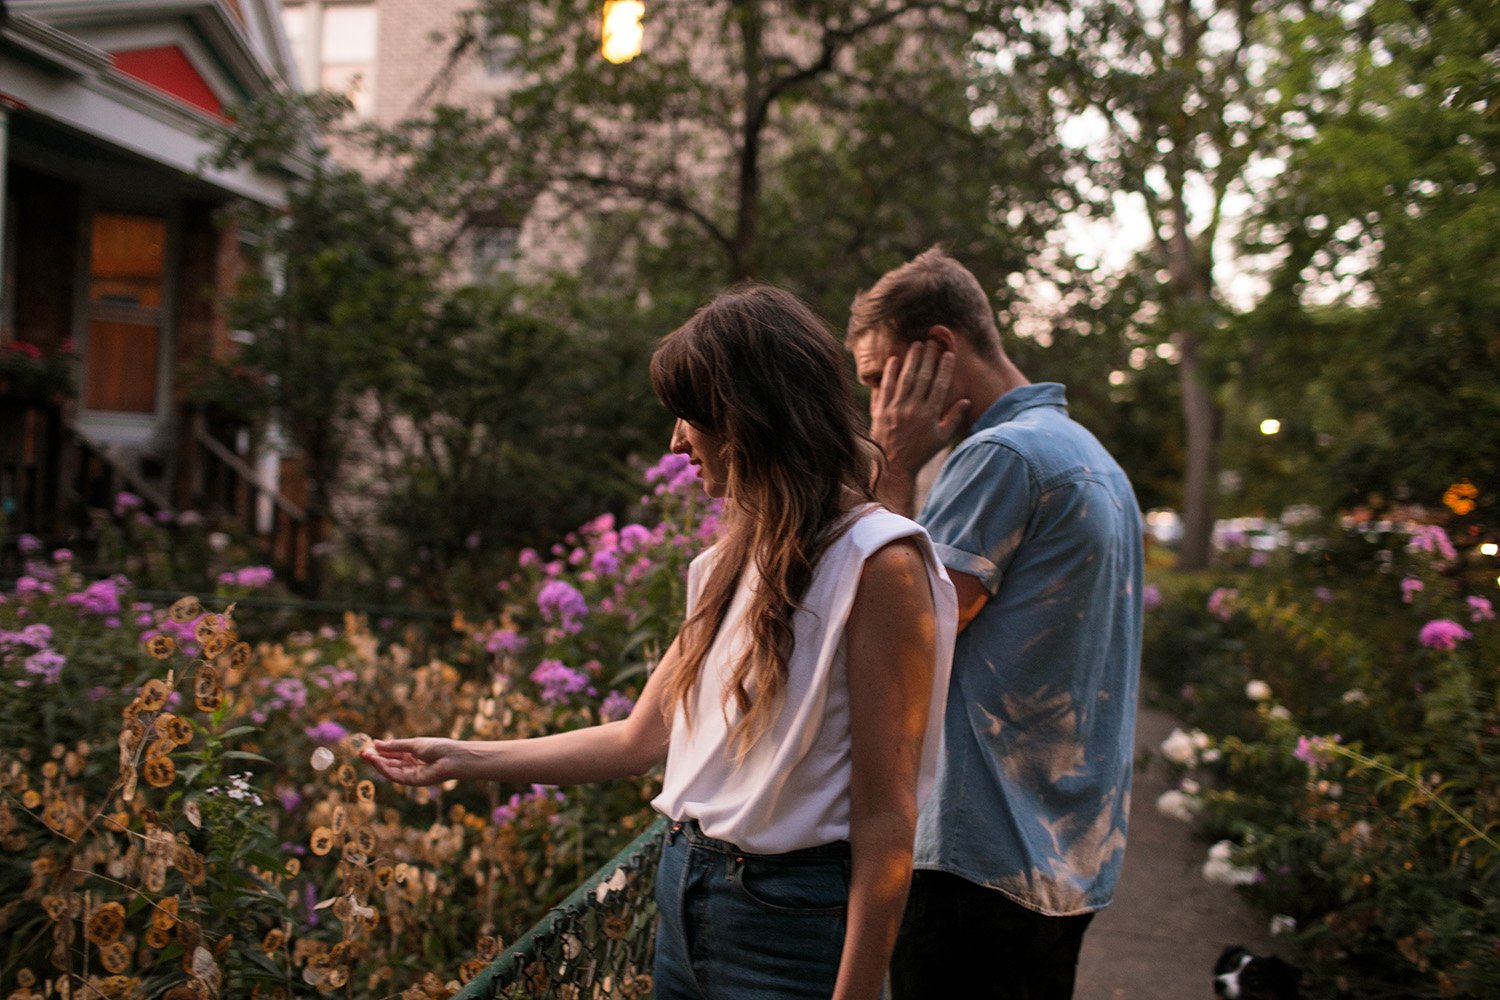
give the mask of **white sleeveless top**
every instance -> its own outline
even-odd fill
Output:
[[[932,785],[942,741],[943,717],[956,633],[957,601],[952,585],[924,530],[915,522],[872,504],[821,556],[800,608],[793,615],[794,645],[779,715],[737,766],[727,737],[739,713],[732,700],[725,709],[720,694],[745,642],[744,618],[757,574],[752,563],[743,576],[718,635],[707,656],[697,691],[691,730],[680,707],[674,720],[662,789],[652,805],[673,820],[695,819],[707,836],[731,842],[750,853],[775,854],[848,839],[851,768],[851,737],[846,667],[845,627],[867,557],[901,537],[914,539],[923,554],[936,611],[935,666],[917,792],[919,809]],[[695,559],[688,571],[687,608],[692,613],[717,551],[714,546]]]

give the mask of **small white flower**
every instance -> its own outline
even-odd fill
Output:
[[[311,765],[313,769],[320,772],[326,770],[334,763],[335,757],[332,751],[325,747],[319,747],[313,751],[311,758]]]
[[[1341,700],[1344,704],[1354,705],[1365,704],[1368,700],[1366,693],[1361,689],[1355,688],[1347,691],[1342,695]]]
[[[1211,747],[1202,751],[1201,760],[1205,763],[1213,763],[1219,760],[1221,756],[1221,752],[1216,748]]]
[[[1180,790],[1186,794],[1191,796],[1195,796],[1199,794],[1201,790],[1199,783],[1190,778],[1184,778],[1179,784]]]
[[[1264,681],[1256,679],[1248,682],[1245,689],[1246,697],[1252,701],[1260,702],[1269,700],[1272,695],[1271,687]]]
[[[1179,728],[1174,728],[1167,738],[1161,745],[1161,754],[1174,763],[1190,767],[1196,761],[1196,754],[1193,737]]]
[[[1286,914],[1276,914],[1270,919],[1269,932],[1272,936],[1279,936],[1294,933],[1297,929],[1298,924],[1295,918]]]
[[[1272,707],[1269,712],[1269,716],[1274,719],[1281,720],[1288,720],[1292,717],[1289,709],[1279,704]]]
[[[207,540],[210,548],[215,552],[222,552],[229,546],[231,539],[225,532],[213,532],[208,535]]]
[[[1212,742],[1208,734],[1199,729],[1195,729],[1189,734],[1193,745],[1196,750],[1203,750],[1209,748]]]
[[[1156,800],[1156,808],[1161,814],[1183,822],[1192,822],[1196,817],[1200,808],[1200,804],[1196,798],[1182,791],[1173,789],[1165,792]]]
[[[1233,846],[1232,842],[1227,840],[1221,840],[1212,845],[1208,852],[1208,856],[1210,860],[1221,861],[1227,862],[1231,858]]]

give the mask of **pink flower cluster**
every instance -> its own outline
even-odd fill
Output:
[[[217,579],[218,584],[222,586],[231,586],[252,589],[262,589],[269,586],[274,578],[274,570],[268,566],[251,566],[224,572]]]
[[[1456,622],[1450,619],[1435,619],[1424,625],[1419,634],[1419,640],[1424,647],[1439,650],[1455,650],[1458,642],[1472,637],[1472,633]]]
[[[1207,609],[1210,614],[1222,621],[1228,622],[1234,613],[1234,603],[1239,595],[1238,589],[1221,587],[1214,590],[1210,595],[1207,602]]]
[[[547,704],[557,704],[567,700],[569,696],[582,692],[593,694],[587,675],[582,672],[571,669],[557,659],[543,659],[532,672],[530,677],[532,681],[540,686],[542,701]]]

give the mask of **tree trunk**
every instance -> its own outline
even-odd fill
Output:
[[[753,278],[757,271],[760,184],[759,159],[761,136],[766,120],[763,44],[763,27],[760,9],[754,1],[736,4],[743,50],[743,119],[740,140],[737,187],[736,223],[733,238],[734,247],[730,278],[735,281]]]
[[[1175,338],[1180,353],[1178,367],[1183,410],[1186,447],[1183,502],[1183,532],[1180,544],[1177,567],[1181,570],[1205,570],[1211,562],[1216,486],[1215,450],[1216,414],[1211,391],[1204,381],[1199,354],[1201,333],[1180,330]]]

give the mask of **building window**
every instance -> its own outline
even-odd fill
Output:
[[[483,224],[471,224],[469,232],[469,268],[471,280],[481,282],[488,280],[503,272],[510,272],[515,266],[519,237],[519,228],[511,225]]]
[[[371,116],[374,109],[374,89],[378,35],[377,11],[374,3],[336,0],[310,0],[304,3],[284,3],[283,21],[303,86],[309,89],[323,89],[347,95],[354,106],[354,113],[362,118]]]

